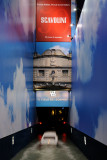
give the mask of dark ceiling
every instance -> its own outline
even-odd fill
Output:
[[[77,22],[79,20],[80,14],[82,12],[80,10],[82,10],[84,3],[85,0],[76,0],[77,3],[77,8],[78,8],[78,10],[77,10]],[[79,9],[80,9],[80,10]]]

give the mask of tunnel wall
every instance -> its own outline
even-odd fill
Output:
[[[94,1],[90,0],[90,1],[86,0],[84,4],[84,5],[81,16],[77,25],[75,38],[73,39],[72,44],[72,101],[70,113],[70,125],[73,127],[78,138],[83,132],[82,139],[77,143],[81,142],[84,143],[84,139],[83,135],[91,137],[94,140],[100,143],[100,146],[98,151],[97,149],[97,154],[102,151],[101,147],[102,145],[106,146],[107,144],[107,108],[107,86],[106,84],[107,80],[107,76],[106,71],[107,65],[106,61],[107,57],[106,51],[107,51],[106,39],[107,35],[106,27],[107,29],[107,18],[106,20],[105,16],[107,13],[107,1],[96,0]],[[95,143],[96,149],[98,145],[96,142]],[[94,144],[91,141],[90,145]],[[95,149],[93,149],[94,153]],[[92,154],[92,149],[91,152]]]
[[[33,62],[34,44],[34,40],[35,18],[35,1],[25,0],[1,0],[0,3],[0,140],[1,143],[0,144],[1,149],[3,144],[5,137],[12,135],[17,132],[24,130],[34,125],[35,123],[36,118],[35,101],[35,95],[33,91]],[[13,143],[9,140],[6,145],[8,146],[8,143],[12,144]],[[5,151],[5,146],[4,149]]]
[[[35,93],[33,91],[33,61],[34,47],[35,15],[35,0],[32,1],[28,0],[1,0],[0,3],[0,159],[9,159],[15,154],[31,140],[35,136],[34,132],[35,128],[36,116],[35,101],[36,101],[35,97]]]

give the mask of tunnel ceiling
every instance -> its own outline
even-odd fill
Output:
[[[77,21],[78,21],[81,13],[80,10],[82,10],[85,0],[79,0],[75,1],[77,2],[77,8],[81,9],[79,10],[77,10]]]

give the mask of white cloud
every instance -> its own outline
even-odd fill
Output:
[[[49,49],[60,49],[65,55],[69,54],[69,48],[62,47],[58,45],[52,47]]]
[[[19,67],[17,66],[14,74],[13,81],[13,89],[10,88],[10,85],[7,89],[7,97],[5,101],[5,99],[6,95],[4,98],[4,90],[2,85],[0,85],[0,138],[4,137],[8,135],[23,129],[26,128],[29,124],[27,123],[31,123],[29,121],[29,116],[28,118],[29,112],[29,95],[26,86],[26,82],[25,75],[23,72],[23,63],[21,58],[20,62],[20,66]],[[5,103],[6,101],[6,105]]]
[[[0,89],[0,138],[1,138],[7,135],[8,133],[7,134],[8,130],[11,134],[10,125],[11,127],[11,121],[9,120],[8,109],[8,108],[4,101],[4,92],[3,94],[4,91],[2,86]]]
[[[98,126],[99,127],[95,128],[95,139],[103,143],[103,144],[107,145],[107,122],[106,124],[107,120],[107,111],[102,111],[104,112],[101,112],[100,116],[98,118]]]
[[[21,21],[23,25],[24,30],[27,36],[30,29],[31,32],[32,31],[36,30],[35,29],[35,25],[36,21],[35,23],[36,17],[35,19],[36,13],[36,1],[34,0],[19,0],[19,8]]]
[[[84,8],[85,11],[81,14],[80,22],[78,23],[82,24],[82,27],[80,28],[78,27],[76,31],[77,37],[76,35],[76,40],[77,58],[77,79],[80,79],[83,83],[87,82],[91,79],[93,72],[92,74],[93,67],[92,69],[92,64],[94,51],[96,47],[98,36],[98,34],[97,33],[100,22],[101,14],[102,14],[102,10],[104,6],[105,2],[105,0],[101,1],[103,0],[96,0],[92,1],[85,1]],[[96,6],[95,7],[93,11],[92,6]],[[102,3],[102,7],[101,5]]]
[[[27,37],[29,32],[30,31],[34,32],[36,25],[35,27],[36,21],[36,17],[35,19],[36,13],[36,0],[15,0],[17,1],[13,0],[7,0],[2,3],[4,3],[5,11],[4,16],[5,14],[5,20],[7,20],[9,22],[18,24],[22,24],[23,26],[24,31],[26,35]],[[9,18],[8,17],[8,13],[12,14],[11,15],[11,19]]]
[[[75,103],[75,96],[73,96],[72,105],[70,112],[70,124],[72,127],[76,127],[78,125],[79,121],[79,117],[77,109]]]

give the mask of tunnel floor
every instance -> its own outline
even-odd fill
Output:
[[[12,160],[87,160],[87,159],[84,155],[75,145],[70,139],[65,136],[67,135],[64,135],[59,137],[58,146],[41,146],[40,144],[40,140],[36,139],[34,140],[23,149],[14,157],[13,156]],[[40,135],[39,136],[40,138]]]

